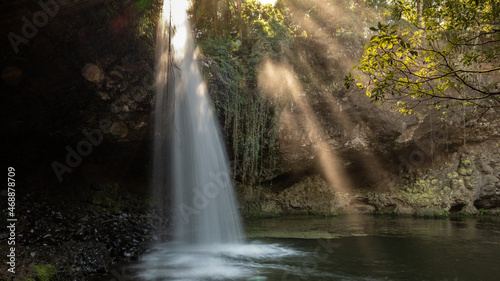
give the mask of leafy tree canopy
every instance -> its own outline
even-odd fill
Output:
[[[345,84],[348,88],[353,82],[358,82],[357,86],[364,90],[372,100],[379,103],[387,101],[394,102],[403,114],[411,113],[419,104],[430,104],[436,108],[443,109],[457,104],[474,106],[488,109],[500,107],[500,0],[391,0],[391,7],[386,11],[392,15],[392,19],[386,24],[379,24],[371,29],[374,34],[366,46],[359,64],[353,68],[365,74],[367,78],[354,77],[350,72],[345,78]]]

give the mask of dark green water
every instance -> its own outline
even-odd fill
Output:
[[[488,280],[500,280],[500,217],[472,218],[424,219],[389,217],[357,216],[343,216],[345,217],[327,218],[294,217],[247,221],[247,233],[253,237],[281,237],[280,239],[266,238],[262,241],[269,243],[278,243],[308,254],[297,260],[291,258],[287,261],[294,270],[284,279],[275,274],[268,280],[443,280],[469,280],[473,281]]]
[[[327,280],[446,280],[495,281],[500,280],[500,217],[431,219],[361,216],[350,215],[331,218],[305,217],[289,217],[266,219],[252,219],[245,222],[248,243],[243,245],[215,245],[204,247],[167,243],[158,245],[138,263],[130,267],[133,280],[310,280],[318,281]],[[257,276],[262,276],[262,279],[250,279]]]

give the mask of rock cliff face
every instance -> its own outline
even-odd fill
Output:
[[[426,172],[423,176],[416,176],[417,180],[411,181],[401,184],[397,181],[393,181],[394,185],[388,187],[382,191],[376,191],[364,188],[359,188],[348,191],[336,191],[319,175],[306,176],[291,186],[278,192],[273,192],[269,189],[264,187],[253,188],[246,186],[241,186],[240,200],[242,204],[242,212],[247,215],[276,214],[329,214],[339,212],[358,212],[367,213],[374,212],[393,213],[411,215],[435,215],[458,212],[474,214],[480,212],[500,210],[500,154],[494,143],[489,143],[494,147],[487,149],[484,143],[475,147],[469,146],[465,149],[461,149],[448,157],[447,161]]]
[[[499,172],[500,151],[498,144],[500,137],[498,114],[492,111],[480,117],[468,112],[464,121],[464,112],[450,112],[446,118],[441,118],[442,113],[435,111],[426,111],[416,116],[401,116],[388,108],[378,108],[368,103],[361,93],[353,93],[313,102],[314,113],[322,132],[316,136],[306,127],[301,125],[301,120],[308,117],[298,110],[289,112],[281,127],[278,143],[282,152],[278,170],[281,175],[257,187],[241,186],[240,198],[243,213],[250,215],[265,214],[359,212],[383,212],[424,215],[443,214],[450,212],[474,213],[499,210],[500,179]],[[321,157],[330,154],[329,158]],[[329,164],[324,161],[335,162]]]

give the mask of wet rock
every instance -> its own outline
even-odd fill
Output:
[[[110,72],[110,76],[116,79],[124,79],[124,77],[122,73],[116,70],[114,70]]]
[[[110,100],[111,98],[108,92],[102,91],[98,91],[98,95],[100,96],[102,100]]]
[[[52,205],[48,202],[28,203],[27,198],[19,199],[18,219],[23,221],[18,230],[17,242],[23,250],[19,257],[27,267],[31,264],[51,264],[57,268],[59,280],[88,280],[92,274],[105,273],[109,271],[109,267],[123,261],[138,258],[145,250],[149,242],[154,241],[153,228],[149,223],[151,215],[156,213],[130,209],[125,212],[110,213],[106,212],[97,212],[89,205]],[[3,230],[0,234],[0,243],[4,243],[8,236]]]
[[[82,76],[87,80],[91,82],[98,83],[103,80],[104,76],[104,74],[101,68],[94,64],[91,63],[87,63],[82,70]]]
[[[123,138],[127,137],[128,133],[128,129],[125,123],[123,122],[114,122],[111,127],[111,132],[114,136],[119,138]]]
[[[493,175],[484,175],[481,180],[482,188],[477,200],[473,204],[479,209],[491,209],[496,208],[500,206],[500,179]]]

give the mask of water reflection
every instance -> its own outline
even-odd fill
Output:
[[[316,260],[315,269],[343,276],[327,280],[496,280],[500,280],[498,263],[500,256],[500,217],[433,219],[424,219],[393,217],[347,216],[334,218],[288,217],[284,218],[247,221],[247,234],[253,238],[278,237],[293,241],[294,248],[300,246],[305,251],[310,251],[323,241],[336,241],[339,246],[326,258]],[[317,280],[310,276],[298,274],[298,280]]]

